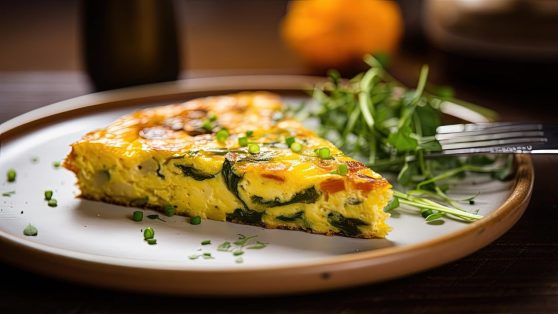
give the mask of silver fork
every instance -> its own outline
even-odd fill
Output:
[[[437,128],[437,133],[435,137],[440,143],[442,147],[442,151],[434,154],[453,155],[479,153],[494,153],[498,154],[507,153],[552,154],[558,154],[558,124],[552,124],[509,122],[498,122],[496,123],[460,124],[441,126]]]

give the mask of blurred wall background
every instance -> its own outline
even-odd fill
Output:
[[[301,63],[291,51],[281,42],[278,26],[279,22],[286,12],[287,0],[247,0],[237,1],[215,0],[180,0],[175,2],[177,22],[181,45],[182,67],[189,70],[234,69],[286,70],[300,67]],[[0,71],[82,70],[79,36],[80,32],[80,0],[44,0],[40,1],[22,0],[20,1],[0,1]]]
[[[511,85],[517,96],[529,100],[535,91],[538,98],[553,99],[552,87],[558,84],[558,0],[398,0],[405,28],[401,47],[393,57],[391,72],[406,84],[414,85],[420,64],[427,63],[431,66],[431,82],[456,85],[459,90],[499,89],[506,94]],[[287,10],[288,0],[174,0],[180,43],[181,68],[192,72],[201,71],[208,75],[214,71],[256,73],[313,73],[282,39],[279,25]],[[83,71],[80,42],[80,0],[20,0],[16,1],[0,1],[0,71]],[[519,50],[497,45],[505,42],[513,47],[521,46]],[[539,58],[538,51],[543,51],[544,57]],[[528,54],[515,53],[527,50]]]

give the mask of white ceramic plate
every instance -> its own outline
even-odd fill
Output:
[[[9,183],[2,179],[0,193],[15,191],[14,195],[0,197],[0,245],[3,259],[15,265],[61,278],[102,286],[162,293],[220,295],[230,294],[249,295],[290,293],[330,289],[380,281],[431,268],[464,256],[488,244],[509,229],[520,217],[528,203],[533,181],[533,172],[530,158],[516,157],[518,174],[515,180],[505,183],[492,181],[482,177],[473,178],[454,188],[455,192],[464,196],[480,193],[474,206],[486,218],[471,224],[447,220],[442,225],[429,225],[412,210],[401,210],[388,221],[393,230],[386,239],[355,239],[325,236],[285,230],[269,230],[256,227],[204,220],[201,225],[190,225],[183,216],[160,217],[166,221],[145,219],[141,222],[133,222],[129,217],[134,209],[76,198],[75,176],[70,172],[53,166],[53,162],[62,160],[69,150],[69,144],[82,137],[88,131],[105,126],[120,116],[141,107],[237,90],[276,90],[287,102],[300,101],[300,90],[316,79],[305,77],[278,77],[274,76],[201,79],[141,87],[84,96],[42,108],[9,121],[0,126],[0,172],[3,176],[10,167],[17,170],[17,182]],[[219,244],[237,239],[239,233],[269,244],[265,249],[246,251],[240,264],[232,254],[216,250]],[[149,246],[143,239],[142,230],[148,226],[154,227],[158,244]],[[44,198],[44,191],[51,189],[59,205],[50,208]],[[22,234],[27,223],[38,227],[38,235],[33,238]],[[188,257],[210,251],[214,259],[193,259]],[[211,240],[212,244],[201,246],[202,240]],[[144,214],[157,214],[148,210]]]

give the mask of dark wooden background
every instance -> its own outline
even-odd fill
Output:
[[[433,270],[384,283],[324,293],[281,297],[206,299],[139,294],[99,289],[56,280],[0,263],[0,313],[182,313],[412,313],[558,313],[558,187],[558,157],[536,157],[536,180],[532,201],[524,216],[507,234],[485,248],[463,259]],[[92,91],[80,62],[77,1],[24,1],[0,3],[0,122],[32,109]],[[184,76],[192,77],[246,73],[311,73],[282,43],[277,33],[277,24],[285,10],[285,1],[234,1],[185,1],[177,3],[183,40]],[[535,62],[521,65],[522,70],[513,77],[501,74],[491,66],[499,62],[485,61],[464,76],[454,70],[469,64],[466,59],[415,42],[406,44],[393,61],[391,69],[393,74],[407,84],[414,85],[420,64],[429,63],[432,69],[432,80],[437,83],[453,85],[460,97],[497,110],[503,120],[539,120],[555,123],[558,118],[556,96],[557,76],[547,65]],[[499,65],[504,73],[514,61]]]

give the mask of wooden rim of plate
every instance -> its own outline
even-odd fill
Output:
[[[287,294],[328,290],[383,281],[426,270],[461,258],[487,245],[499,237],[514,225],[524,212],[530,200],[534,179],[534,172],[531,158],[526,155],[515,155],[516,176],[510,195],[500,207],[482,219],[468,225],[462,229],[421,243],[325,258],[318,261],[283,266],[204,270],[175,268],[156,265],[150,267],[135,265],[126,260],[98,259],[92,255],[54,248],[15,237],[0,230],[0,249],[10,254],[0,254],[0,258],[16,266],[58,278],[103,287],[154,293],[209,296],[258,295]],[[150,102],[173,101],[246,90],[264,90],[286,93],[299,93],[310,88],[317,83],[323,82],[325,78],[304,76],[268,76],[257,75],[190,79],[181,81],[142,86],[81,96],[40,108],[14,118],[0,125],[0,141],[7,141],[41,126],[87,113]]]

